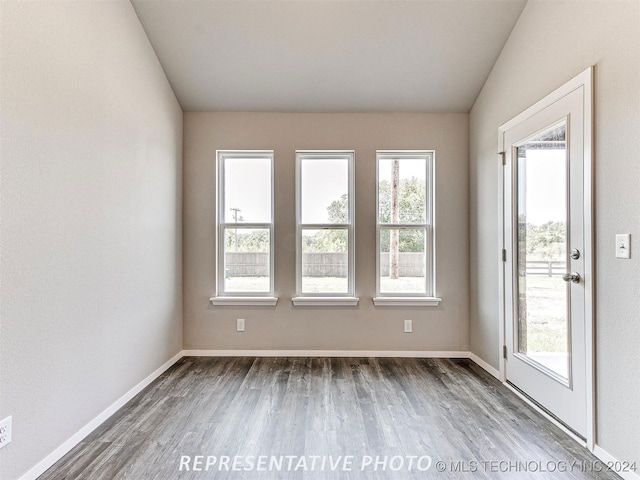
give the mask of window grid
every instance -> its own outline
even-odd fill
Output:
[[[353,297],[355,290],[354,233],[354,167],[355,155],[354,151],[313,151],[297,150],[296,155],[296,297]],[[302,163],[306,160],[347,160],[348,165],[347,194],[348,199],[347,210],[347,223],[303,223],[302,200]],[[347,234],[346,248],[347,252],[347,292],[328,291],[308,292],[303,291],[303,232],[309,230],[346,230]]]
[[[273,297],[274,293],[274,154],[273,150],[260,151],[254,150],[228,150],[224,151],[217,151],[217,199],[216,220],[217,234],[216,263],[217,267],[216,278],[216,293],[218,297]],[[270,222],[238,222],[237,218],[233,221],[227,221],[225,198],[225,167],[226,163],[235,159],[268,159],[270,164]],[[228,230],[237,232],[239,230],[267,230],[269,241],[268,255],[269,283],[268,290],[230,290],[226,287],[225,234]]]
[[[434,204],[435,193],[434,170],[434,151],[376,151],[376,297],[435,297],[435,279]],[[413,160],[425,160],[425,221],[413,223],[406,222],[382,223],[380,217],[380,160]],[[384,230],[422,230],[424,234],[424,292],[410,291],[382,291],[381,284],[381,255],[381,235]]]

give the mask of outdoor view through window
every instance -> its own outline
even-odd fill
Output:
[[[562,280],[562,274],[567,270],[567,194],[567,170],[566,123],[562,122],[517,148],[517,187],[518,191],[517,208],[518,230],[518,351],[564,378],[568,378],[569,368],[569,341],[568,322],[570,285]]]
[[[432,295],[431,255],[432,245],[432,237],[431,181],[432,152],[378,152],[378,203],[377,212],[378,257],[378,295]]]
[[[354,193],[354,151],[297,151],[296,158],[297,274],[296,285],[298,295],[323,296],[354,296]],[[377,151],[377,294],[391,296],[433,296],[433,226],[432,199],[433,151]],[[273,152],[235,151],[218,152],[219,191],[218,196],[218,295],[273,295],[274,287],[273,270]]]
[[[273,152],[219,152],[219,205],[218,218],[219,265],[224,269],[218,272],[218,284],[219,294],[268,294],[273,292],[272,265],[273,216],[272,160]]]
[[[297,202],[298,218],[298,274],[297,289],[299,295],[312,294],[353,295],[353,217],[352,209],[353,197],[352,188],[353,152],[297,152],[298,182]]]

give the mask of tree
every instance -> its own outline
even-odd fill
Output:
[[[327,209],[329,221],[333,223],[339,223],[343,224],[347,223],[348,219],[348,194],[345,193],[338,199],[331,202]]]
[[[526,223],[526,238],[522,239],[525,243],[524,247],[527,253],[538,257],[545,260],[555,260],[562,259],[566,254],[566,222],[551,221],[541,225],[537,225]]]
[[[400,223],[423,223],[425,220],[425,184],[424,180],[414,177],[401,180],[399,184],[398,200],[399,214],[398,219]],[[384,180],[379,183],[379,198],[380,220],[383,224],[392,222],[391,193],[391,182]]]
[[[398,185],[398,213],[397,220],[392,220],[392,207],[391,203],[392,197],[392,187],[391,182],[384,180],[379,183],[379,214],[381,223],[425,223],[425,184],[424,180],[413,177],[408,179],[402,179]],[[403,230],[398,233],[398,252],[424,252],[424,231],[418,230]],[[382,252],[391,252],[390,230],[383,229],[381,233],[380,246]]]
[[[303,236],[303,242],[304,250],[322,253],[337,252],[347,252],[347,232],[343,229],[322,229],[313,236]],[[337,199],[331,202],[327,207],[328,218],[330,223],[342,224],[346,224],[348,220],[348,194],[343,194]]]
[[[345,229],[336,229],[332,230],[326,229],[321,229],[314,236],[307,235],[303,235],[302,241],[304,250],[309,252],[324,253],[347,252],[347,233]]]
[[[397,202],[398,208],[396,220],[392,220],[391,189],[391,182],[384,180],[379,183],[379,198],[380,220],[383,224],[392,221],[396,223],[423,223],[425,219],[425,184],[424,180],[413,177],[399,180],[397,190]],[[252,230],[240,228],[229,230],[225,241],[228,252],[263,252],[269,250],[269,234],[267,230]],[[347,252],[347,235],[344,229],[323,229],[312,236],[303,236],[303,244],[306,251],[323,252]],[[420,229],[397,231],[397,252],[424,252],[424,232]],[[326,207],[329,223],[344,224],[348,222],[348,195],[344,194],[334,200]],[[390,230],[383,228],[380,241],[381,252],[391,252]],[[233,213],[237,222],[242,222],[242,217],[238,211]]]
[[[227,252],[269,252],[269,231],[265,229],[258,230],[248,229],[235,229],[232,231],[227,229],[227,233],[225,241]]]

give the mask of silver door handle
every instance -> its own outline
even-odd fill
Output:
[[[580,283],[581,278],[580,274],[576,272],[571,272],[573,273],[568,273],[563,275],[562,278],[565,282],[569,282],[570,281],[574,283]]]

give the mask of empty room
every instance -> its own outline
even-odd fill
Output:
[[[399,479],[640,479],[640,165],[640,0],[0,0],[0,480]]]

